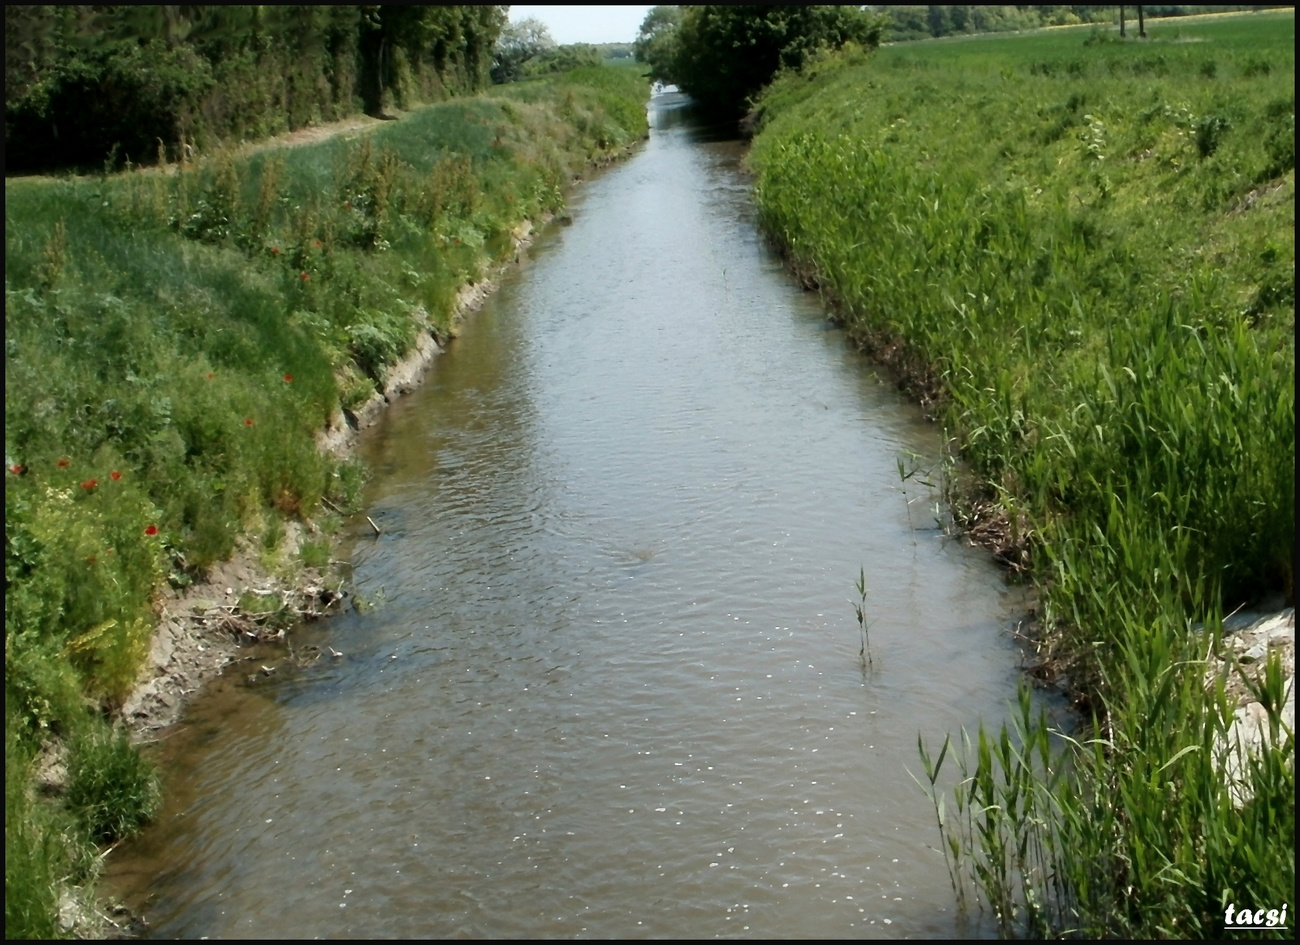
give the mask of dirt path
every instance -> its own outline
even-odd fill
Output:
[[[379,119],[364,114],[349,117],[338,121],[308,126],[270,138],[245,143],[239,147],[238,153],[245,155],[259,153],[263,151],[315,144],[339,136],[351,136],[371,132],[393,118],[400,119],[404,113],[400,113],[387,119]]]

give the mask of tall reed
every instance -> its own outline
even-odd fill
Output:
[[[1273,590],[1294,596],[1294,153],[1284,146],[1294,121],[1294,16],[1279,14],[1153,29],[1147,44],[1087,44],[1084,32],[908,45],[825,58],[806,74],[779,79],[758,103],[763,127],[751,153],[761,224],[832,302],[853,337],[888,355],[956,436],[963,460],[1029,536],[1031,577],[1039,584],[1052,650],[1087,716],[1081,730],[1059,739],[1023,698],[1016,723],[937,756],[962,767],[956,814],[935,803],[955,884],[972,883],[1009,934],[1218,935],[1229,901],[1280,904],[1294,891],[1293,739],[1284,731],[1250,767],[1254,800],[1238,811],[1215,754],[1231,708],[1202,678],[1219,615]],[[1213,48],[1217,68],[1204,70],[1205,48]],[[1275,706],[1281,690],[1265,687],[1266,703]]]

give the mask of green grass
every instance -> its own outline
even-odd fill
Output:
[[[646,83],[633,69],[582,69],[419,110],[364,135],[246,156],[219,152],[189,166],[105,176],[6,180],[6,767],[21,771],[38,744],[56,735],[68,743],[72,782],[59,815],[99,842],[122,834],[150,813],[150,775],[121,736],[84,735],[88,703],[111,710],[126,697],[149,650],[155,592],[166,580],[182,585],[231,553],[238,537],[256,529],[272,549],[283,532],[279,517],[328,518],[321,500],[351,508],[359,486],[359,467],[320,454],[314,438],[332,416],[371,397],[422,332],[452,335],[457,291],[514,251],[513,229],[563,207],[565,186],[592,160],[606,159],[644,135]],[[21,847],[7,846],[6,901],[12,875],[34,889],[6,933],[47,935],[54,929],[49,896],[38,892],[53,870],[33,865],[53,843],[42,805],[25,804],[7,778],[7,831]],[[328,547],[311,543],[302,550],[306,564],[328,563]]]
[[[1008,815],[1027,840],[1053,850],[1051,889],[1010,868],[995,833],[965,832],[964,861],[1010,931],[1145,935],[1218,935],[1222,897],[1288,897],[1294,886],[1294,825],[1277,812],[1293,801],[1293,743],[1286,738],[1253,803],[1283,834],[1267,842],[1265,830],[1234,831],[1224,785],[1214,778],[1207,732],[1223,723],[1221,707],[1199,682],[1207,640],[1192,640],[1188,629],[1276,589],[1294,597],[1294,16],[1287,12],[1153,24],[1150,42],[1094,42],[1090,27],[907,44],[823,60],[807,74],[780,79],[760,102],[764,127],[751,154],[762,223],[837,305],[851,332],[868,344],[897,347],[901,366],[940,394],[938,412],[983,488],[1026,530],[1056,658],[1069,668],[1072,687],[1096,713],[1097,731],[1051,760],[1038,805]],[[1009,747],[971,760],[976,803],[1002,804],[1029,781],[993,789],[993,773],[1021,763]],[[1034,719],[1007,746],[1045,737]]]

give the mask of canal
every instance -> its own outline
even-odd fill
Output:
[[[170,937],[948,937],[959,929],[932,809],[908,772],[921,774],[916,741],[1003,718],[1017,682],[1017,656],[1006,635],[1021,605],[990,560],[937,528],[934,491],[898,470],[935,464],[942,434],[828,323],[816,293],[802,293],[757,232],[740,145],[691,124],[677,96],[657,97],[647,146],[577,190],[570,225],[550,227],[434,367],[423,388],[396,404],[361,447],[374,474],[366,509],[383,534],[358,531],[348,546],[358,593],[370,606],[300,630],[296,640],[344,654],[249,686],[236,675],[212,687],[162,749],[169,806],[140,840],[114,853],[108,885],[147,915],[153,934]],[[872,660],[865,666],[853,605],[862,569]]]

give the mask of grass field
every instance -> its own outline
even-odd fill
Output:
[[[1145,43],[1082,27],[903,44],[825,59],[806,75],[781,78],[760,100],[761,130],[751,155],[763,224],[837,306],[852,333],[870,347],[890,351],[916,388],[938,396],[937,412],[984,492],[998,501],[1042,597],[1051,655],[1094,720],[1066,751],[1049,751],[1045,723],[1026,714],[1017,731],[981,736],[961,760],[969,769],[943,827],[954,872],[970,879],[1010,933],[1206,937],[1221,934],[1227,904],[1286,902],[1294,891],[1294,742],[1289,731],[1253,769],[1254,801],[1238,811],[1222,781],[1218,742],[1235,706],[1203,683],[1204,662],[1223,614],[1275,592],[1294,600],[1294,15],[1287,12],[1152,22]],[[1276,675],[1262,699],[1276,724],[1282,683]]]
[[[87,844],[126,834],[154,808],[154,777],[100,713],[121,704],[146,657],[155,621],[153,595],[166,582],[181,586],[230,554],[241,534],[274,543],[286,518],[337,525],[321,498],[346,507],[355,497],[358,471],[317,451],[315,437],[333,413],[370,398],[422,331],[451,335],[455,294],[514,248],[511,233],[522,222],[560,209],[573,174],[644,136],[646,85],[636,68],[589,67],[418,110],[363,136],[285,150],[215,153],[187,166],[103,176],[6,180],[6,377],[6,937],[53,935],[57,886],[86,878],[94,861]],[[54,740],[68,749],[69,791],[57,802],[31,796],[27,778],[41,745]]]

